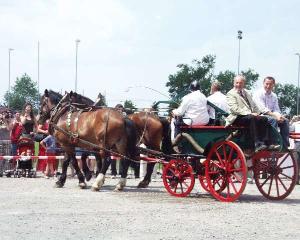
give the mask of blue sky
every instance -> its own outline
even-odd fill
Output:
[[[298,59],[295,53],[300,51],[300,1],[295,0],[283,1],[261,1],[255,0],[249,1],[225,0],[206,1],[202,0],[172,1],[157,0],[147,1],[132,0],[122,1],[101,1],[97,0],[81,1],[77,0],[23,1],[10,0],[6,1],[0,0],[0,68],[1,78],[0,101],[2,101],[5,92],[8,88],[8,48],[15,49],[11,53],[11,84],[25,72],[31,76],[33,80],[37,81],[37,43],[40,42],[40,90],[47,88],[71,91],[75,86],[75,40],[80,39],[78,51],[78,91],[95,100],[98,92],[105,93],[109,104],[113,106],[119,102],[129,99],[140,107],[149,107],[153,101],[165,100],[164,96],[147,88],[133,87],[128,92],[124,91],[131,86],[146,86],[167,94],[166,83],[169,75],[177,72],[176,65],[180,63],[190,64],[193,59],[200,59],[207,54],[216,54],[216,72],[227,70],[237,71],[238,44],[237,31],[242,29],[243,35],[241,42],[241,70],[251,68],[260,74],[260,79],[267,75],[275,76],[277,82],[297,84],[297,75]]]

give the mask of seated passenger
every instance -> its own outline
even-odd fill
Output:
[[[262,114],[270,115],[271,113],[264,109],[260,109],[253,100],[249,92],[244,89],[246,79],[243,75],[239,75],[234,78],[234,87],[227,94],[227,103],[229,107],[229,115],[226,119],[226,126],[233,124],[240,126],[244,126],[249,127],[249,131],[250,137],[254,143],[255,151],[259,151],[267,148],[270,144],[270,136],[268,120],[267,116],[262,116]]]
[[[219,90],[221,90],[221,86],[219,82],[218,81],[214,81],[211,85],[211,92],[210,90],[211,95],[207,97],[207,100],[225,112],[229,112],[228,103],[227,105],[226,96]],[[210,119],[210,123],[214,125],[218,125],[220,124],[216,123],[215,109],[213,107],[209,106],[208,105],[208,110]]]
[[[173,110],[172,113],[173,117],[175,117],[175,137],[179,132],[179,126],[182,125],[207,125],[209,121],[208,109],[207,106],[207,100],[204,94],[200,92],[200,86],[198,82],[197,81],[193,81],[190,86],[190,91],[192,92],[184,96],[180,105],[178,108]]]
[[[277,95],[273,92],[273,89],[275,85],[275,80],[273,77],[269,76],[264,79],[263,84],[263,88],[258,91],[254,94],[254,100],[259,107],[260,105],[260,108],[264,108],[271,113],[268,117],[268,121],[273,127],[277,129],[278,127],[280,128],[280,132],[283,142],[283,146],[286,150],[289,146],[289,122],[281,113],[278,103],[278,99]]]

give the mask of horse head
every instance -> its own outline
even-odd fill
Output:
[[[44,93],[41,97],[40,104],[40,111],[41,119],[44,121],[50,118],[50,113],[53,108],[60,102],[63,96],[59,93],[52,90],[45,89]]]

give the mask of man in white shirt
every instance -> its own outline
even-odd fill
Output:
[[[209,120],[208,110],[207,105],[207,100],[204,94],[200,92],[200,86],[198,82],[197,81],[193,81],[190,86],[191,93],[188,94],[184,96],[180,105],[177,109],[172,110],[172,114],[175,118],[178,117],[182,117],[183,123],[187,125],[204,125],[208,124]],[[176,123],[175,121],[175,136],[177,135],[179,130],[179,126],[177,125],[181,124],[177,121]]]
[[[266,116],[268,117],[268,121],[271,125],[277,129],[279,127],[283,142],[283,146],[286,150],[289,146],[289,122],[281,113],[278,103],[278,99],[277,95],[273,92],[273,89],[275,85],[275,80],[272,76],[268,76],[264,78],[263,84],[263,88],[258,91],[255,92],[254,96],[254,100],[258,106],[265,109],[265,110],[270,112],[273,114],[270,116]]]
[[[225,95],[220,91],[221,89],[220,83],[218,81],[214,81],[211,86],[211,94],[208,98],[207,96],[207,100],[216,106],[221,109],[225,112],[229,112],[229,108],[226,99],[226,95]],[[213,123],[214,121],[215,123],[215,110],[213,107],[209,106],[208,107],[209,116]]]

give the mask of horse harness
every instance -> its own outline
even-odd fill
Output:
[[[145,135],[146,130],[148,121],[149,119],[149,114],[151,113],[147,112],[146,113],[146,119],[143,131],[141,136],[139,140],[136,145],[139,146],[141,143]]]
[[[129,160],[133,162],[139,163],[139,162],[124,155],[107,148],[106,147],[106,136],[108,128],[109,116],[110,116],[111,108],[106,116],[106,122],[104,138],[104,147],[100,147],[100,146],[85,140],[79,137],[78,132],[78,122],[80,115],[84,112],[88,112],[96,110],[103,107],[87,106],[83,104],[79,104],[69,103],[63,105],[62,102],[65,97],[63,97],[59,103],[55,107],[51,109],[50,114],[49,126],[49,130],[51,129],[52,134],[54,129],[58,131],[69,137],[72,143],[76,144],[81,143],[94,149],[95,150],[101,150],[109,153],[116,156]],[[69,110],[68,115],[67,113],[66,127],[68,131],[58,126],[57,123],[60,117]],[[167,155],[160,152],[148,149],[147,152],[156,155],[156,157],[159,157],[173,159],[177,156]],[[147,112],[145,125],[139,143],[141,142],[145,134],[149,117],[149,113]],[[72,115],[74,112],[78,112],[74,120],[75,128],[76,132],[71,132]],[[147,151],[140,147],[136,147],[142,152]],[[159,160],[159,162],[163,160]]]
[[[119,156],[124,157],[123,155],[116,153],[106,148],[106,134],[107,136],[109,117],[110,119],[111,107],[106,115],[105,128],[104,136],[103,138],[104,146],[102,149],[97,145],[84,140],[79,138],[78,129],[78,121],[80,116],[83,112],[87,112],[94,111],[98,109],[102,109],[104,107],[94,106],[88,106],[84,104],[72,103],[70,102],[65,104],[61,104],[65,97],[63,97],[59,103],[55,107],[51,109],[50,114],[49,127],[49,131],[51,128],[51,133],[53,133],[53,129],[63,133],[63,134],[68,136],[73,144],[77,144],[80,142],[84,144],[94,148],[98,150],[104,150],[105,152],[109,152]],[[66,124],[66,130],[56,125],[60,117],[68,111],[67,115]],[[73,113],[77,113],[73,121],[74,125],[74,131],[71,131],[72,117]]]

